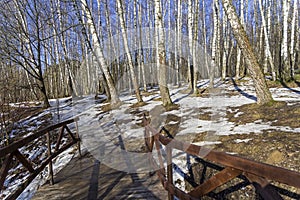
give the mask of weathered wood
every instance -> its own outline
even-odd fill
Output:
[[[65,126],[65,128],[68,133],[73,141],[77,140],[76,139],[76,138],[71,131],[68,126]]]
[[[8,173],[10,166],[13,156],[13,154],[9,154],[4,161],[4,162],[1,168],[0,175],[1,175],[0,178],[0,190],[4,189],[3,188],[3,185]]]
[[[55,151],[57,151],[59,149],[64,132],[65,126],[65,125],[61,127],[59,131],[58,137],[56,142]]]
[[[50,184],[53,185],[54,183],[53,167],[52,160],[50,160],[48,166],[49,170],[49,174]],[[48,152],[48,157],[51,157],[52,154],[51,149],[51,145],[50,134],[48,131],[46,135],[47,141],[47,145],[48,149],[47,154]]]
[[[167,177],[169,184],[173,184],[173,173],[172,158],[172,148],[169,146],[167,146]],[[174,200],[174,197],[169,191],[168,195],[168,199],[170,200]]]
[[[247,178],[252,184],[255,188],[258,194],[259,193],[263,198],[263,199],[278,200],[283,200],[283,199],[274,188],[270,186],[269,181],[265,180],[265,179],[249,173],[247,173],[245,174]]]
[[[72,123],[76,121],[78,121],[79,118],[75,118],[73,119],[67,120],[63,122],[50,126],[35,133],[29,136],[15,142],[7,146],[0,148],[0,158],[1,158],[15,151],[25,145],[36,139],[45,134],[49,131],[56,129],[64,125]]]
[[[70,143],[65,145],[57,151],[55,152],[42,163],[41,166],[36,169],[31,175],[27,177],[26,181],[19,185],[17,189],[6,198],[8,200],[13,200],[17,199],[17,198],[26,188],[32,181],[49,163],[49,162],[64,151],[66,150],[75,144],[76,144],[77,141],[71,141]]]
[[[226,168],[209,179],[202,184],[195,188],[193,191],[189,192],[190,195],[197,198],[201,198],[200,197],[205,195],[212,191],[218,187],[226,183],[236,177],[242,173],[242,171],[229,167]]]
[[[160,145],[159,141],[156,139],[155,140],[156,150],[158,155],[159,163],[159,167],[164,170],[165,170],[162,157]]]
[[[30,173],[33,173],[34,172],[34,168],[33,168],[31,163],[21,154],[19,150],[16,150],[13,154],[23,165]]]
[[[250,160],[248,159],[233,155],[231,155],[221,152],[217,152],[212,150],[204,157],[208,160],[216,162],[219,164],[230,167],[262,177],[275,181],[299,188],[300,188],[300,172],[293,171],[275,166]],[[201,147],[196,145],[182,142],[178,141],[175,139],[170,139],[160,135],[159,138],[160,142],[165,145],[170,145],[174,148],[184,151],[192,155],[201,157],[200,153]]]
[[[76,132],[76,136],[78,140],[77,145],[78,150],[80,158],[81,156],[82,158],[81,148],[80,141],[79,130],[78,125],[78,121],[75,121]]]

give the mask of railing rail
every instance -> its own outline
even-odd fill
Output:
[[[254,187],[257,193],[264,199],[283,199],[279,193],[289,193],[289,191],[272,185],[270,181],[273,181],[297,188],[300,188],[300,173],[298,172],[247,159],[242,157],[212,150],[209,150],[205,156],[203,157],[200,152],[206,151],[204,148],[190,143],[182,142],[172,138],[163,136],[160,132],[163,130],[170,136],[166,129],[162,128],[161,131],[157,131],[149,126],[148,120],[145,115],[143,121],[145,128],[145,143],[149,152],[153,151],[155,146],[158,157],[158,163],[153,156],[150,156],[150,160],[152,164],[157,169],[157,174],[167,192],[168,191],[170,200],[174,199],[174,195],[180,199],[198,199],[210,193],[220,186],[226,184],[230,180],[241,177]],[[173,148],[179,150],[202,160],[205,162],[212,162],[219,166],[220,171],[199,185],[195,185],[193,190],[189,192],[185,192],[177,188],[173,183],[173,173],[172,152]],[[166,147],[166,155],[167,169],[165,169],[163,162],[162,150],[161,145]],[[296,199],[300,198],[300,194],[291,192],[293,197]]]
[[[0,191],[4,190],[4,183],[7,177],[9,171],[11,167],[14,156],[17,161],[21,163],[30,174],[29,175],[24,182],[19,185],[17,189],[10,194],[6,199],[16,199],[26,188],[38,174],[44,170],[47,165],[49,166],[49,173],[50,183],[54,185],[53,171],[52,160],[57,156],[72,146],[77,144],[79,153],[81,156],[80,145],[80,140],[78,132],[78,128],[77,124],[78,118],[74,118],[66,121],[55,124],[30,135],[0,149],[0,159],[5,158],[0,170]],[[20,149],[29,145],[34,141],[39,138],[44,137],[42,136],[46,136],[47,146],[47,155],[44,159],[38,166],[34,167],[33,163],[28,159],[21,153]],[[51,137],[50,133],[59,128],[57,140],[56,141],[51,141]],[[65,135],[65,131],[67,132],[70,139],[70,141],[62,145],[62,139]],[[68,125],[74,123],[75,123],[75,133],[72,132],[68,126]],[[55,149],[51,149],[51,143],[55,142]]]

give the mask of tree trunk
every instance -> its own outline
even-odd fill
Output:
[[[222,67],[222,77],[221,75],[222,80],[225,80],[226,76],[227,68],[227,61],[229,53],[229,37],[228,22],[226,14],[223,18],[223,43],[224,47],[223,50]]]
[[[238,44],[246,60],[246,61],[250,75],[254,83],[255,89],[256,89],[257,99],[257,103],[260,104],[264,104],[269,102],[273,100],[270,92],[268,88],[263,74],[258,63],[257,59],[254,54],[254,52],[244,29],[237,15],[234,7],[231,2],[231,0],[222,0],[223,6],[224,9],[232,28],[233,33]]]
[[[289,15],[288,17],[289,11],[289,4],[290,0],[283,0],[282,10],[283,16],[282,36],[281,57],[281,66],[280,70],[281,74],[281,80],[284,81],[289,81],[291,77],[290,74],[290,67],[288,59],[288,21]]]
[[[136,96],[138,102],[143,102],[142,97],[141,97],[138,83],[134,70],[133,62],[132,59],[128,45],[127,34],[125,24],[123,9],[122,0],[117,0],[118,9],[117,7],[120,23],[121,27],[121,31],[123,39],[125,50],[128,61],[130,73]]]
[[[193,37],[193,13],[194,13],[193,9],[194,7],[192,3],[193,2],[192,0],[188,0],[188,34],[189,52],[188,56],[189,58],[189,62],[190,60],[188,67],[188,71],[189,87],[192,89],[194,89],[194,82],[193,78],[194,78],[192,74],[194,70],[195,66],[194,67],[193,46],[193,42],[194,44]]]
[[[167,106],[172,104],[172,103],[167,85],[166,76],[166,58],[165,43],[165,39],[163,27],[163,23],[161,11],[160,0],[156,0],[154,1],[155,5],[155,28],[157,29],[156,34],[156,47],[157,45],[156,56],[157,64],[159,71],[159,84],[160,92],[163,104],[163,106]]]
[[[268,62],[268,60],[271,66],[271,68],[272,78],[274,82],[276,79],[275,67],[274,64],[272,56],[270,51],[269,40],[269,34],[268,34],[266,22],[264,16],[264,12],[261,1],[263,0],[257,0],[259,1],[260,11],[262,19],[262,26],[264,33],[265,51],[264,71],[265,71],[265,68],[267,68]]]
[[[87,18],[87,23],[91,26],[88,26],[92,35],[92,39],[93,49],[90,45],[86,31],[82,20],[79,14],[78,19],[82,25],[83,29],[83,34],[85,38],[86,42],[86,43],[95,55],[97,62],[97,64],[102,67],[101,68],[107,82],[107,83],[111,97],[111,105],[113,106],[117,106],[120,104],[120,100],[117,94],[117,91],[114,85],[114,82],[103,54],[98,36],[96,30],[94,22],[90,11],[85,0],[81,0],[82,6]],[[79,9],[75,0],[74,0],[74,4],[78,10],[77,14],[79,11]]]
[[[177,4],[177,40],[176,45],[177,58],[176,56],[177,64],[177,81],[179,86],[180,86],[181,76],[181,71],[180,69],[182,68],[181,49],[181,42],[182,22],[182,13],[181,9],[182,7],[181,2],[182,4],[181,0],[178,0]]]
[[[291,79],[294,80],[295,70],[295,65],[296,55],[295,46],[298,47],[295,44],[295,38],[296,40],[297,31],[295,31],[300,29],[297,29],[298,25],[298,19],[299,19],[297,6],[298,4],[298,0],[294,0],[293,9],[292,23],[291,26],[292,27],[291,34],[290,52],[291,64]]]

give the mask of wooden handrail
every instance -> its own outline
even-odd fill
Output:
[[[143,120],[145,127],[145,139],[146,149],[150,152],[152,152],[153,144],[149,140],[154,140],[155,145],[158,157],[159,164],[156,163],[153,156],[150,156],[151,164],[157,169],[157,174],[161,181],[164,187],[169,192],[169,200],[172,200],[174,195],[178,198],[183,200],[192,199],[197,199],[202,196],[204,196],[218,187],[237,177],[247,181],[252,184],[258,193],[265,199],[283,199],[274,188],[279,188],[271,185],[269,181],[274,181],[298,188],[300,188],[300,173],[279,167],[259,162],[238,156],[207,149],[203,147],[188,143],[179,141],[173,138],[167,137],[160,134],[161,131],[157,131],[150,126],[145,115]],[[218,173],[198,186],[194,186],[194,190],[187,193],[179,189],[173,184],[172,177],[172,149],[176,149],[184,152],[197,158],[199,158],[221,165],[223,170]],[[166,146],[167,156],[167,170],[165,170],[162,159],[160,144]],[[300,195],[293,193],[297,199]],[[161,130],[167,131],[163,127]],[[205,151],[205,155],[200,154]]]
[[[30,174],[23,183],[21,183],[15,191],[10,194],[7,198],[8,200],[12,199],[16,199],[26,188],[33,179],[48,165],[50,170],[49,172],[50,180],[51,185],[54,183],[52,167],[52,160],[57,156],[72,146],[76,144],[78,145],[79,154],[81,155],[80,146],[80,140],[78,132],[77,122],[80,118],[73,118],[48,127],[19,140],[7,146],[0,149],[0,158],[6,157],[6,158],[0,170],[0,190],[2,190],[4,182],[8,174],[13,158],[14,157],[27,169]],[[21,148],[30,144],[35,140],[40,137],[44,136],[46,134],[47,142],[47,146],[48,150],[47,153],[48,157],[47,157],[35,168],[33,167],[33,163],[24,156],[19,150]],[[52,153],[51,145],[50,132],[61,127],[59,134],[59,139],[56,143],[56,147]],[[65,144],[60,147],[61,139],[63,135],[65,129],[70,137],[71,141]],[[68,127],[67,125],[76,122],[76,126],[75,128],[76,134],[74,135]]]
[[[7,146],[0,148],[0,158],[1,158],[11,153],[34,140],[44,135],[48,132],[50,131],[58,128],[71,123],[76,122],[80,119],[78,118],[73,118],[50,126],[43,129],[26,137],[14,142],[11,144]]]
[[[234,155],[231,155],[223,152],[219,152],[212,150],[205,156],[205,159],[218,163],[225,166],[232,167],[236,169],[262,177],[275,181],[299,188],[300,188],[300,173],[298,172],[271,165],[254,161]],[[171,145],[171,147],[185,152],[198,157],[202,156],[198,153],[201,151],[202,147],[193,144],[187,143],[182,142],[175,139],[172,139],[159,135],[159,139],[162,144],[167,145]]]

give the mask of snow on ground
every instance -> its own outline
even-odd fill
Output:
[[[122,139],[140,139],[144,137],[144,128],[136,124],[141,123],[141,113],[148,111],[151,119],[151,126],[157,129],[166,124],[167,115],[175,115],[180,117],[180,122],[170,120],[168,124],[173,125],[179,123],[179,129],[178,136],[206,132],[210,134],[202,141],[194,144],[201,146],[212,146],[219,143],[218,137],[222,135],[260,133],[264,130],[272,129],[293,132],[300,132],[300,127],[296,128],[277,126],[271,126],[270,123],[258,121],[241,125],[236,125],[226,119],[226,111],[242,105],[254,103],[256,99],[255,91],[251,79],[241,82],[238,86],[234,85],[229,82],[224,83],[218,80],[216,82],[219,90],[203,97],[194,97],[186,92],[188,86],[184,86],[179,88],[170,86],[170,92],[172,101],[180,106],[179,110],[166,111],[161,105],[161,102],[155,99],[160,97],[158,89],[153,89],[151,94],[142,98],[147,104],[136,109],[129,107],[138,102],[134,95],[124,94],[119,97],[123,103],[119,108],[108,112],[103,112],[100,107],[108,103],[100,103],[92,96],[87,96],[76,99],[66,98],[49,100],[52,107],[39,115],[22,121],[22,126],[27,128],[30,135],[35,127],[27,126],[29,124],[39,124],[39,117],[48,113],[52,113],[54,124],[59,120],[62,121],[76,116],[80,116],[79,126],[79,130],[83,143],[83,147],[99,156],[104,151],[108,151],[109,157],[103,158],[105,162],[110,163],[114,160],[120,161],[125,152],[117,145]],[[299,101],[300,88],[278,88],[274,89],[270,89],[275,100],[280,101],[286,101],[292,104]],[[183,172],[187,173],[189,165],[189,159],[183,154],[178,151],[173,150],[174,157],[173,161],[179,168],[175,171],[174,180],[181,180],[180,188],[184,189]],[[43,182],[47,169],[25,190],[20,199],[29,199],[39,184]],[[66,164],[71,159],[72,155],[65,151],[57,161],[55,171]],[[134,153],[132,158],[138,166],[135,169],[142,166],[143,170],[149,169],[143,165],[139,165],[140,160],[145,160],[145,155],[140,153]],[[208,87],[208,80],[204,80],[197,83],[203,88]],[[118,169],[122,169],[127,166],[119,163],[111,166]],[[249,142],[251,138],[241,140],[237,138],[236,143]],[[210,113],[210,119],[202,119],[201,116],[206,113]],[[126,151],[125,155],[130,155]],[[233,91],[237,94],[232,95]]]

